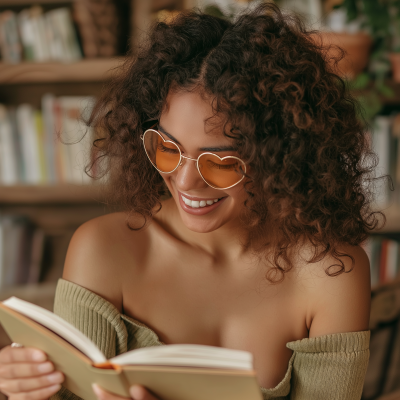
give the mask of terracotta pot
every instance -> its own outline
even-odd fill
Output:
[[[395,82],[400,83],[400,53],[390,53],[389,56],[391,64],[392,69],[392,73],[393,79]]]
[[[367,33],[362,32],[351,34],[352,33],[321,32],[317,35],[314,35],[315,40],[318,44],[322,44],[327,49],[327,60],[331,59],[332,65],[334,65],[333,58],[339,56],[340,52],[337,47],[342,48],[345,52],[345,57],[338,63],[336,71],[338,74],[349,78],[353,78],[363,71],[368,64],[370,51],[372,43],[372,39]],[[330,44],[333,47],[329,48]]]

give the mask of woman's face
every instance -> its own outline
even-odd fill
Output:
[[[244,180],[230,189],[218,190],[207,185],[198,172],[195,161],[183,159],[183,164],[172,173],[168,174],[161,173],[175,201],[183,222],[190,230],[203,233],[213,231],[230,222],[237,221],[243,209],[246,196],[243,185]],[[180,148],[182,155],[197,159],[202,152],[212,152],[222,157],[230,155],[239,156],[233,149],[233,140],[224,136],[222,124],[212,129],[204,123],[212,114],[211,103],[205,100],[199,93],[195,92],[172,92],[168,95],[166,108],[161,115],[159,123],[159,131],[164,139],[174,141]],[[205,205],[201,201],[206,202],[206,206],[202,207],[199,205]]]

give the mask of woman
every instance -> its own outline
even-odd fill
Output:
[[[378,221],[370,206],[366,182],[372,169],[363,161],[372,156],[356,113],[356,105],[342,80],[333,72],[310,34],[298,20],[282,15],[277,7],[269,3],[241,16],[233,23],[197,12],[182,14],[169,24],[157,23],[137,57],[128,61],[96,105],[89,122],[105,134],[95,142],[96,166],[104,159],[112,190],[128,213],[117,212],[86,222],[76,231],[69,246],[63,277],[57,289],[54,311],[78,327],[100,347],[107,357],[138,347],[178,343],[192,343],[246,350],[254,355],[254,366],[265,399],[359,399],[368,361],[370,280],[368,257],[359,245]],[[6,348],[0,354],[1,389],[12,399],[46,399],[55,394],[57,398],[75,398],[73,394],[59,387],[63,378],[38,350]],[[136,386],[131,389],[132,399],[157,399],[143,387]],[[95,386],[98,399],[119,399]]]

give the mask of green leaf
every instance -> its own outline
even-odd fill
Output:
[[[377,85],[377,90],[383,95],[387,97],[394,97],[395,93],[393,89],[390,87],[384,84],[380,84],[382,85]]]
[[[366,73],[361,73],[353,80],[349,82],[350,84],[351,89],[356,90],[365,89],[371,80],[370,76]]]
[[[383,109],[383,105],[376,91],[372,91],[367,94],[357,96],[357,100],[359,101],[360,105],[360,116],[364,118],[368,123]]]
[[[206,14],[216,17],[222,18],[226,18],[225,14],[222,11],[219,6],[215,5],[209,5],[204,8],[205,15]]]

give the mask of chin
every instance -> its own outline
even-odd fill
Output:
[[[180,210],[181,219],[185,226],[190,230],[194,232],[201,233],[207,233],[212,232],[216,230],[225,225],[227,221],[220,220],[218,217],[217,219],[213,218],[213,219],[195,216],[186,214],[183,210]]]

